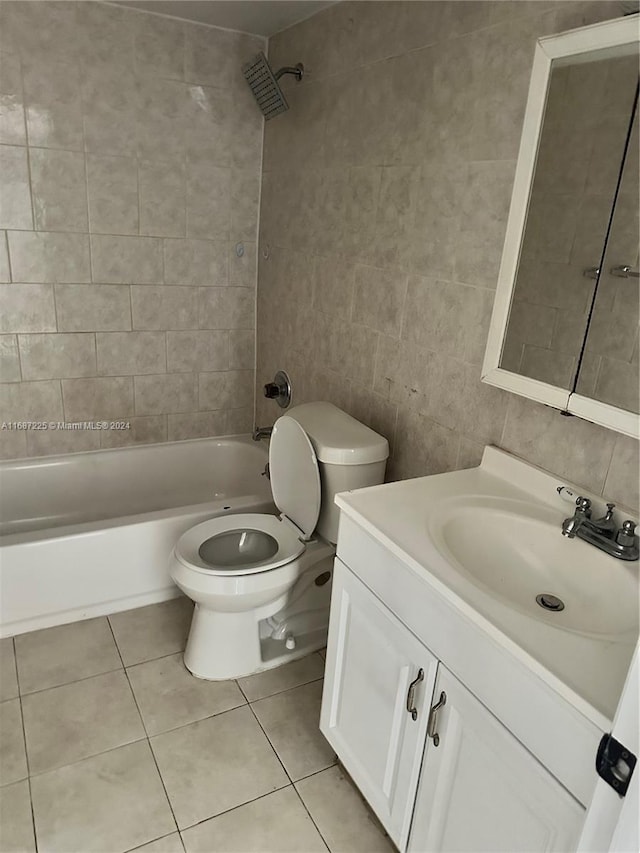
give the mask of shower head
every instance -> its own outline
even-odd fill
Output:
[[[260,52],[249,62],[243,66],[243,72],[249,86],[266,120],[268,120],[289,109],[289,106],[278,82],[279,78],[286,74],[293,74],[299,82],[303,78],[304,68],[301,62],[294,67],[283,67],[274,74],[264,53]]]

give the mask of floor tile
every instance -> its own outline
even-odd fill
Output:
[[[215,850],[227,853],[273,853],[326,853],[327,848],[292,786],[273,793],[204,822],[183,832],[183,839],[187,853],[210,853]]]
[[[242,804],[288,784],[288,779],[249,707],[244,706],[153,738],[151,744],[180,829]]]
[[[184,667],[182,653],[137,665],[127,670],[148,734],[153,735],[206,718],[245,704],[246,700],[235,681],[207,681],[196,678]]]
[[[322,681],[317,681],[256,702],[252,706],[255,713],[290,777],[296,780],[328,767],[336,762],[335,754],[319,729],[320,708],[322,693]]]
[[[0,853],[36,853],[28,780],[24,780],[0,789]]]
[[[15,636],[16,657],[20,690],[22,694],[57,686],[91,676],[121,668],[121,662],[106,616]]]
[[[237,680],[249,703],[309,682],[323,678],[324,671],[324,662],[316,652],[305,657],[285,665]]]
[[[0,639],[0,701],[4,701],[18,696],[18,690],[13,642],[13,638]]]
[[[308,810],[332,853],[396,853],[396,849],[366,805],[351,781],[340,767],[333,767],[298,782],[296,786]]]
[[[27,768],[21,712],[19,699],[12,699],[0,704],[0,784],[5,785],[26,778],[27,774]]]
[[[180,835],[176,832],[136,848],[130,853],[184,853],[184,847]]]
[[[128,666],[183,651],[186,644],[193,610],[193,601],[182,596],[169,601],[115,614],[109,617],[111,624],[124,664]]]
[[[31,780],[34,815],[39,853],[123,853],[165,834],[175,832],[175,824],[148,743],[141,741],[35,777]]]
[[[117,671],[23,697],[23,712],[29,767],[32,774],[50,770],[146,737],[145,732],[125,672]]]

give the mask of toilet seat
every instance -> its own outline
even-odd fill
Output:
[[[300,555],[305,549],[305,544],[292,524],[273,515],[252,513],[217,517],[201,523],[186,531],[179,540],[175,548],[175,555],[178,561],[188,568],[203,574],[229,577],[249,575],[267,571],[289,563]],[[252,533],[258,534],[253,543],[249,541],[247,551],[242,555],[242,548],[247,546],[247,538],[228,536],[233,532],[249,534],[250,541]],[[251,555],[252,550],[258,559],[246,561],[247,554]],[[210,543],[209,548],[203,547]]]

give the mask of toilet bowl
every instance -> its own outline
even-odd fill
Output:
[[[196,603],[184,659],[186,667],[197,677],[212,680],[236,678],[279,665],[325,645],[328,622],[331,573],[337,535],[337,511],[332,500],[338,490],[382,482],[388,449],[386,440],[329,403],[317,403],[298,406],[275,422],[269,453],[272,491],[281,516],[265,514],[240,514],[210,519],[186,531],[176,544],[170,562],[170,573],[177,586]],[[323,470],[323,485],[321,489],[320,465]],[[357,447],[344,446],[347,439]]]

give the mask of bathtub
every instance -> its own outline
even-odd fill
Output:
[[[203,520],[228,513],[274,511],[269,484],[263,473],[267,460],[266,447],[245,437],[223,437],[99,451],[0,463],[0,637],[12,635],[158,602],[180,594],[168,575],[168,559],[175,542],[184,531]]]

